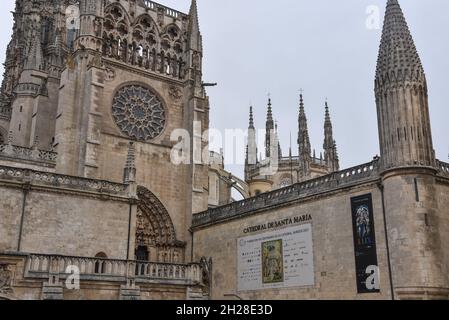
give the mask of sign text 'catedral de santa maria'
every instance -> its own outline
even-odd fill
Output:
[[[343,8],[342,1],[292,0],[279,10],[277,1],[258,0],[256,8],[251,1],[219,0],[165,1],[189,6],[181,11],[151,0],[1,0],[10,19],[0,19],[3,33],[11,29],[9,40],[0,37],[5,56],[0,95],[0,300],[300,300],[369,300],[449,299],[449,164],[441,145],[447,138],[447,108],[444,88],[448,71],[445,59],[431,53],[449,51],[449,39],[427,29],[432,23],[447,24],[448,1],[391,0],[373,1],[386,3],[383,27],[380,31],[381,7],[369,6],[374,13],[365,24],[365,5],[353,5],[343,18],[351,32],[342,32],[345,26],[328,17]],[[178,314],[211,317],[217,310],[185,303]],[[415,23],[421,7],[431,8],[440,19],[421,17],[426,23]],[[256,91],[271,85],[274,94],[256,101]],[[319,28],[309,28],[314,22],[307,10],[323,14]],[[415,32],[425,39],[419,52],[412,36]],[[287,155],[285,136],[288,130],[295,133]],[[267,45],[264,36],[275,35],[276,45]],[[337,44],[359,50],[331,50]],[[242,312],[268,312],[255,306]],[[326,50],[319,50],[313,40],[318,38]],[[313,146],[318,131],[321,136],[319,146]],[[373,46],[379,47],[375,65]],[[373,74],[361,77],[361,69]],[[405,16],[414,17],[409,27]],[[295,123],[289,129],[283,122]],[[371,130],[377,121],[377,133]],[[310,128],[319,121],[320,128]]]
[[[276,228],[283,227],[294,224],[302,223],[313,220],[312,219],[312,217],[309,213],[308,215],[296,216],[298,217],[291,218],[287,218],[280,220],[262,224],[245,228],[243,231],[246,234],[251,233],[268,230]]]

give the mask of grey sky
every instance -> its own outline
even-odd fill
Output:
[[[275,0],[198,0],[200,22],[204,45],[204,80],[208,82],[219,82],[218,87],[208,89],[211,103],[211,126],[221,130],[228,128],[246,128],[248,124],[248,108],[251,101],[255,109],[256,127],[263,128],[265,124],[267,93],[271,92],[274,114],[279,124],[281,143],[284,154],[288,154],[290,131],[293,138],[293,153],[297,154],[296,139],[299,89],[303,87],[312,145],[320,153],[323,141],[324,101],[328,97],[342,167],[348,167],[370,161],[374,155],[379,154],[376,111],[373,89],[375,68],[381,31],[366,28],[367,6],[379,5],[382,23],[386,0]],[[434,145],[438,158],[447,162],[449,147],[448,110],[449,94],[447,84],[449,41],[447,34],[449,27],[449,0],[401,0],[401,4],[413,35],[427,75]],[[2,0],[4,9],[0,14],[3,32],[0,36],[1,62],[10,36],[12,21],[10,12],[14,7],[14,0]],[[161,0],[160,3],[184,12],[188,11],[190,0]],[[242,176],[242,166],[228,166],[235,174]]]

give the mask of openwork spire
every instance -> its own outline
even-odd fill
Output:
[[[379,86],[387,82],[391,82],[405,80],[419,80],[424,73],[423,67],[411,34],[401,8],[397,0],[388,0],[385,17],[381,42],[379,51],[376,74],[376,81]]]

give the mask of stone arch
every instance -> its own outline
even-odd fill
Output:
[[[144,187],[139,186],[137,190],[138,199],[137,220],[135,248],[136,248],[136,257],[141,256],[143,248],[146,248],[148,255],[148,260],[160,262],[180,262],[179,257],[183,256],[185,243],[177,240],[174,225],[168,212],[162,203],[151,191]],[[141,258],[137,260],[143,260]]]

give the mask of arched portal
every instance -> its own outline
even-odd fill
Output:
[[[135,260],[144,261],[176,263],[183,262],[184,256],[185,243],[177,240],[173,223],[167,210],[158,198],[150,191],[143,187],[139,186],[137,192],[139,200],[137,212],[136,242],[135,245]]]

